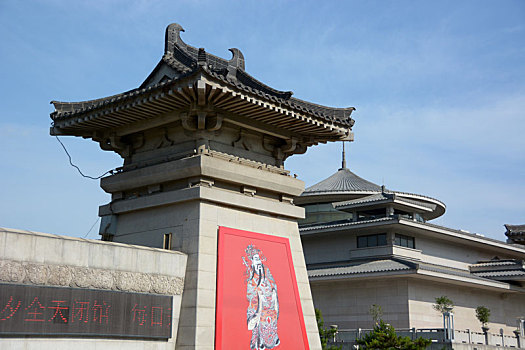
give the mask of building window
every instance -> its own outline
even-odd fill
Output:
[[[171,250],[172,248],[172,233],[167,233],[169,234],[164,234],[163,247],[163,249]]]
[[[379,246],[383,246],[387,245],[386,234],[384,233],[382,234],[378,234],[362,236],[358,236],[357,239],[357,247],[359,248],[372,247]]]
[[[398,234],[396,234],[395,237],[395,245],[414,249],[415,247],[414,237],[407,236]]]

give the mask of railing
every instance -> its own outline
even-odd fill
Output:
[[[447,343],[445,342],[472,344],[480,344],[498,346],[517,348],[525,348],[525,337],[519,336],[514,336],[498,334],[474,332],[469,330],[454,330],[454,336],[452,341],[446,339],[444,329],[440,328],[430,328],[420,329],[413,328],[409,329],[395,329],[398,336],[407,336],[413,339],[421,337],[426,339],[430,339],[434,343]],[[342,345],[343,350],[350,349],[354,349],[353,345],[357,342],[356,341],[374,330],[372,329],[339,329],[335,337],[333,344]]]

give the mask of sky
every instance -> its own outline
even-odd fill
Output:
[[[99,186],[99,181],[84,178],[69,164],[67,156],[55,138],[49,136],[51,100],[79,101],[108,96],[138,87],[162,57],[164,46],[164,30],[169,23],[178,22],[185,30],[181,37],[186,43],[227,59],[231,57],[228,48],[237,47],[244,53],[248,73],[276,89],[293,91],[297,98],[333,107],[355,107],[355,142],[346,146],[348,168],[363,178],[393,190],[428,195],[447,204],[447,212],[432,223],[505,240],[503,224],[525,224],[525,1],[437,1],[431,0],[409,1],[291,1],[120,0],[86,1],[61,0],[33,1],[0,0],[0,88],[2,103],[0,122],[0,179],[3,184],[0,199],[0,226],[79,237],[98,239],[98,207],[111,199]],[[311,147],[306,154],[293,156],[286,161],[285,167],[310,186],[332,175],[341,165],[341,142]],[[118,155],[101,150],[94,141],[71,137],[61,137],[74,162],[85,174],[96,176],[123,164]]]

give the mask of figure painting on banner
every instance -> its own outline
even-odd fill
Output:
[[[246,247],[245,251],[248,261],[243,256],[243,262],[246,268],[246,279],[247,289],[246,296],[248,301],[247,316],[247,329],[252,332],[250,343],[250,349],[260,350],[265,349],[272,349],[278,346],[280,342],[278,335],[279,302],[278,300],[277,285],[268,267],[262,263],[267,261],[261,250],[251,244]]]
[[[217,266],[216,326],[215,350],[309,350],[309,347],[290,247],[289,238],[246,231],[225,227],[219,227]]]

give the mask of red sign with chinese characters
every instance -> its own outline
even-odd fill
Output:
[[[36,335],[95,336],[156,338],[171,338],[172,297],[159,295],[54,287],[45,287],[9,284],[0,284],[0,335]]]
[[[305,350],[309,349],[293,263],[288,239],[224,227],[220,227],[218,252],[215,348],[219,350],[252,349],[283,349]]]

